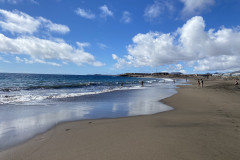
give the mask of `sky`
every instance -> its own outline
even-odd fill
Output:
[[[0,0],[0,72],[23,73],[64,74],[76,74],[80,75],[93,74],[118,74],[130,72],[146,73],[161,72],[181,72],[186,74],[201,73],[230,72],[240,70],[240,0]]]

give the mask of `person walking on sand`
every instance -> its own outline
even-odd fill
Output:
[[[200,80],[198,78],[198,89],[200,86]]]
[[[201,79],[201,86],[203,89],[203,79]]]

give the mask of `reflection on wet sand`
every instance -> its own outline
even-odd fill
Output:
[[[65,99],[54,102],[44,106],[23,106],[19,105],[7,106],[0,106],[0,150],[5,149],[20,143],[27,140],[35,135],[43,132],[47,130],[57,124],[62,122],[78,120],[84,119],[107,118],[111,118],[131,116],[152,114],[173,109],[159,102],[159,100],[170,96],[176,93],[175,88],[148,87],[150,88],[135,90],[126,90],[118,91],[95,95],[90,95],[82,97]]]
[[[1,120],[0,127],[0,149],[5,148],[7,148],[15,144],[17,144],[23,141],[28,139],[37,134],[45,131],[55,125],[61,122],[65,121],[69,121],[78,119],[82,119],[86,116],[85,115],[89,114],[93,107],[91,106],[71,106],[70,108],[64,107],[54,107],[44,108],[47,110],[43,111],[42,112],[41,106],[37,106],[39,107],[34,107],[34,111],[32,113],[30,112],[26,112],[20,116],[19,114],[17,117],[18,118],[13,118],[16,116],[13,114],[18,114],[20,113],[16,111],[11,111],[12,120],[6,120],[8,121]],[[37,115],[35,115],[36,112],[41,112]]]
[[[151,89],[146,89],[145,92],[139,92],[137,96],[135,96],[133,100],[128,102],[128,116],[143,115],[152,114],[165,111],[172,110],[173,108],[164,104],[158,101],[161,99],[163,99],[172,95],[175,90],[166,90],[164,93],[159,91],[159,88],[149,88]]]

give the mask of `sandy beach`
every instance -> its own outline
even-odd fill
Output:
[[[111,119],[87,120],[65,123],[58,125],[47,132],[37,136],[25,143],[4,151],[0,152],[0,160],[65,160],[69,159],[74,160],[100,160],[124,160],[128,159],[145,160],[240,160],[240,154],[240,86],[234,86],[234,81],[213,80],[211,81],[205,81],[203,88],[198,88],[196,82],[192,81],[192,85],[179,86],[178,93],[171,97],[164,99],[162,102],[175,108],[174,110],[153,115]]]

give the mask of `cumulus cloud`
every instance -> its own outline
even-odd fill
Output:
[[[41,39],[36,37],[31,36],[14,38],[9,38],[2,34],[0,34],[0,51],[1,53],[18,55],[27,55],[31,57],[31,60],[24,60],[25,63],[41,63],[55,65],[59,65],[52,62],[48,62],[47,60],[60,60],[64,62],[71,62],[76,64],[80,66],[84,64],[89,64],[95,66],[103,66],[104,64],[98,61],[96,61],[93,55],[85,51],[83,47],[87,45],[82,45],[81,43],[77,43],[77,45],[82,47],[75,48],[68,44],[64,42],[54,41],[45,39]]]
[[[76,13],[76,14],[84,18],[91,19],[95,19],[96,15],[95,17],[95,13],[94,15],[90,10],[86,10],[79,8],[75,11]]]
[[[122,15],[121,22],[126,23],[130,23],[132,19],[131,20],[131,16],[130,12],[126,11],[124,11]]]
[[[42,27],[46,30],[59,33],[64,34],[70,31],[70,30],[67,26],[59,24],[56,24],[42,17],[40,17],[34,18],[25,13],[21,12],[17,10],[11,11],[13,12],[0,9],[0,26],[4,31],[8,31],[12,33],[12,34],[16,33],[21,34],[32,34],[39,31],[39,28]]]
[[[114,15],[112,11],[108,9],[107,5],[104,5],[100,7],[99,8],[101,12],[100,17],[106,19],[108,17],[113,17]]]
[[[118,68],[126,66],[133,66],[137,67],[146,66],[150,66],[154,67],[158,66],[176,64],[181,61],[186,63],[191,62],[191,63],[196,71],[226,70],[233,69],[240,69],[240,64],[238,63],[240,58],[240,32],[239,27],[233,28],[226,28],[222,27],[217,30],[211,29],[207,31],[205,29],[205,23],[202,17],[196,16],[187,21],[183,26],[172,33],[149,32],[145,34],[140,33],[133,37],[132,42],[134,43],[127,46],[128,55],[126,55],[122,58],[114,54],[112,58],[118,62],[114,65]]]
[[[184,5],[184,7],[182,11],[183,15],[186,16],[190,15],[190,16],[194,15],[199,14],[203,11],[210,8],[213,4],[214,6],[215,0],[181,0],[181,1]]]
[[[219,56],[206,58],[201,60],[198,60],[197,63],[198,65],[193,68],[197,71],[207,71],[211,70],[224,71],[236,71],[240,69],[240,64],[239,66],[240,59],[240,55],[221,55]]]
[[[128,59],[128,58],[126,55],[125,58],[121,58],[116,55],[117,54],[112,54],[112,58],[118,62],[115,64],[115,67],[121,69],[119,68],[130,67],[132,64],[132,59]],[[131,55],[130,57],[132,57]]]
[[[37,37],[35,33],[42,33],[42,29],[43,30],[48,33],[56,32],[59,33],[64,34],[70,31],[68,27],[64,25],[54,23],[50,20],[40,17],[34,18],[22,12],[16,10],[12,12],[0,9],[0,26],[3,31],[7,31],[13,34],[14,36],[10,38],[1,33],[0,34],[0,53],[16,55],[25,55],[29,56],[29,58],[24,58],[22,59],[17,56],[15,61],[29,64],[36,63],[47,64],[55,66],[59,66],[62,65],[51,61],[57,61],[61,63],[65,64],[69,62],[74,63],[79,66],[86,64],[97,66],[103,66],[104,64],[100,62],[95,60],[95,57],[91,54],[85,51],[84,48],[90,46],[90,44],[85,42],[84,43],[76,42],[76,47],[71,46],[73,45],[68,44],[62,39],[48,35],[51,37],[48,39],[44,38],[44,39]]]

